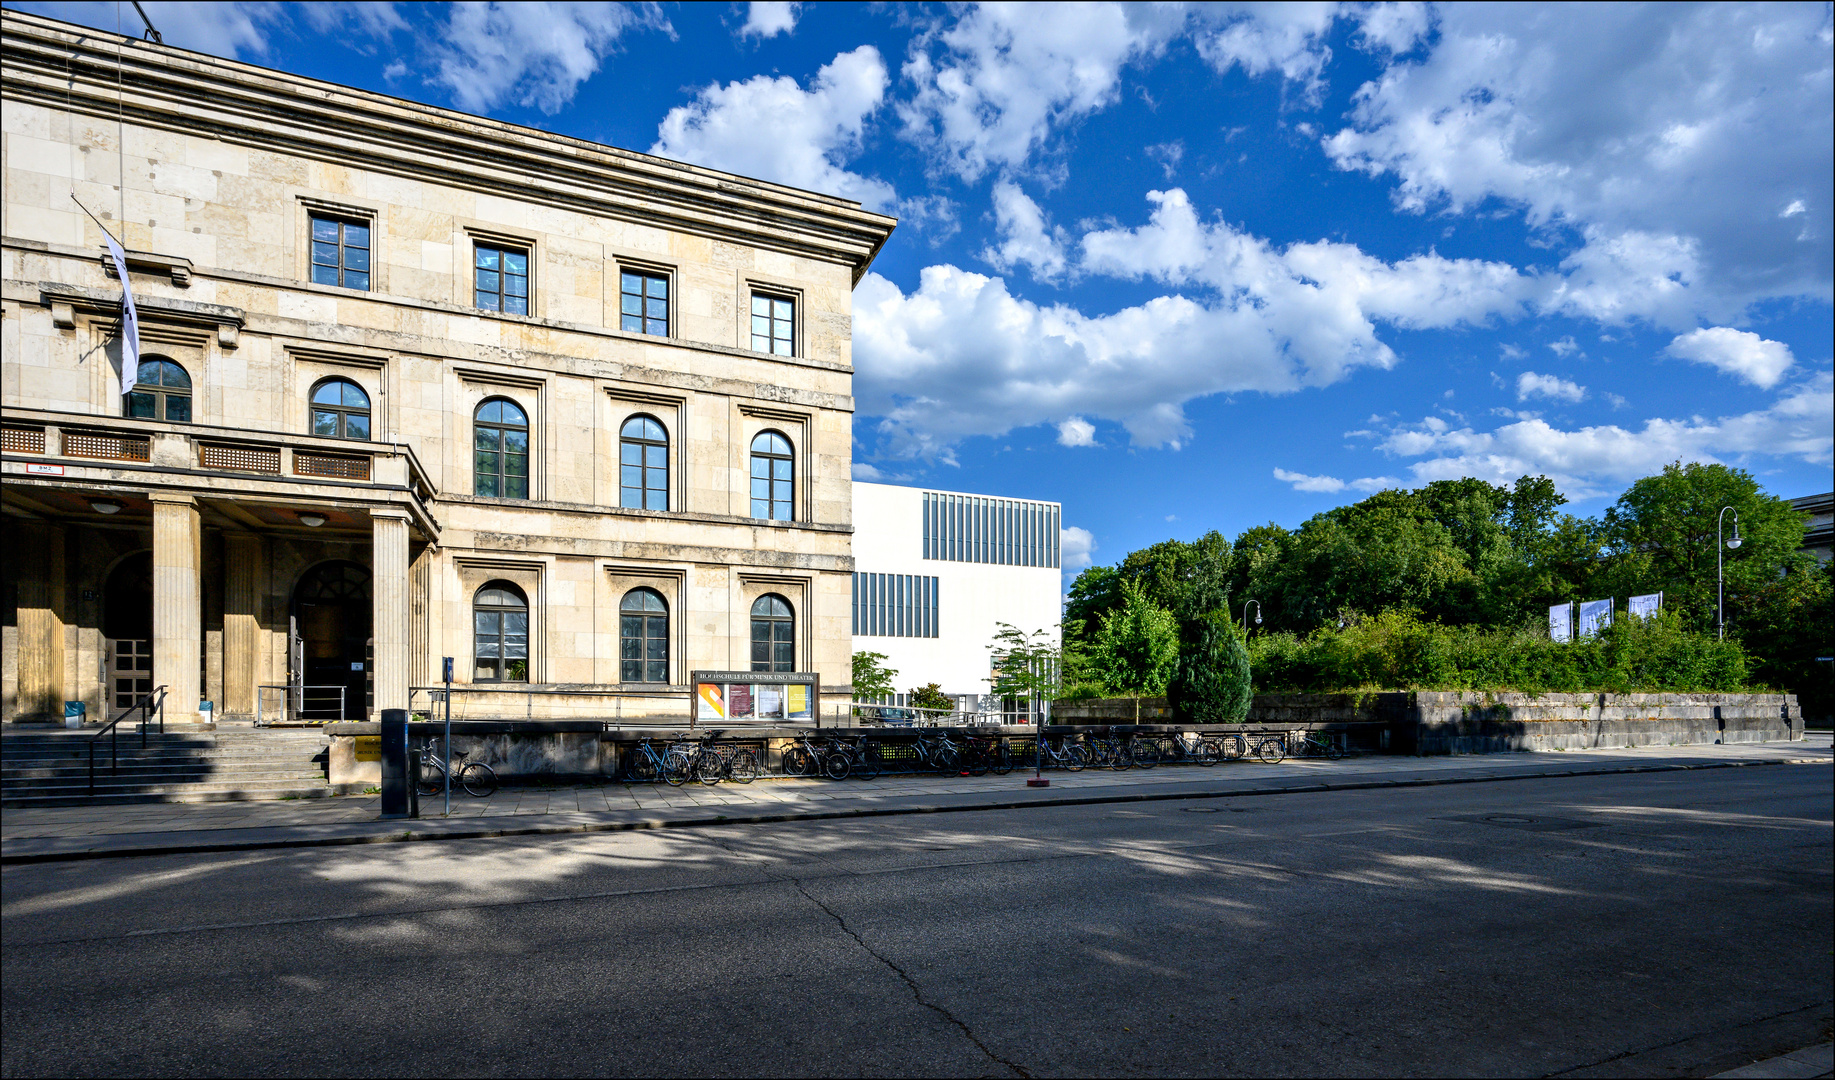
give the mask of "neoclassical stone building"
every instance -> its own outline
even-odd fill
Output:
[[[826,693],[848,691],[850,640],[851,291],[895,225],[855,203],[7,11],[4,15],[4,560],[4,717],[60,716],[67,700],[108,715],[154,684],[168,686],[168,721],[191,720],[203,700],[224,720],[285,712],[326,718],[421,703],[450,655],[469,715],[598,716],[684,711],[691,669],[818,671]],[[125,245],[143,352],[135,385],[121,392],[120,286],[88,208]]]

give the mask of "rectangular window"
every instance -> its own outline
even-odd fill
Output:
[[[751,347],[753,351],[785,356],[794,356],[794,300],[782,297],[754,294],[751,299]]]
[[[932,576],[867,573],[855,573],[852,577],[852,634],[860,636],[937,638],[939,625],[937,607],[938,579]]]
[[[525,315],[529,314],[528,271],[529,255],[528,250],[476,243],[474,266],[475,306],[483,310]]]
[[[368,222],[319,216],[311,215],[311,279],[314,283],[363,290],[369,290],[371,263],[371,230]]]
[[[665,336],[669,336],[669,279],[664,275],[623,269],[621,276],[620,328],[625,331]]]
[[[1059,564],[1058,531],[1061,509],[1053,504],[925,492],[922,496],[922,551],[924,559],[1057,568]]]

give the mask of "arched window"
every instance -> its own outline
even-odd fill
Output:
[[[528,682],[529,611],[525,596],[515,585],[504,581],[491,581],[481,588],[474,597],[474,681]]]
[[[668,683],[668,616],[666,604],[660,594],[650,588],[638,588],[627,593],[620,604],[621,682]]]
[[[790,605],[783,597],[773,594],[765,594],[753,604],[751,611],[752,671],[789,672],[794,671],[794,616]]]
[[[159,358],[142,358],[138,363],[136,385],[126,398],[126,416],[167,421],[189,422],[192,418],[191,399],[191,380],[182,367],[172,361]]]
[[[370,399],[361,387],[348,379],[333,378],[324,380],[315,386],[311,394],[311,431],[316,435],[367,441],[371,436]]]
[[[667,433],[660,423],[650,416],[633,416],[623,424],[620,434],[620,507],[668,511],[668,448]]]
[[[792,502],[794,485],[794,461],[789,440],[777,432],[767,431],[755,436],[751,448],[751,517],[775,520],[793,520]]]
[[[529,498],[529,429],[526,414],[514,403],[504,398],[492,398],[482,403],[474,415],[474,494],[482,496],[524,499]]]

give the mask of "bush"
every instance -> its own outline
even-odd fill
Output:
[[[1248,648],[1259,690],[1266,692],[1323,692],[1357,690],[1474,690],[1539,692],[1693,692],[1736,691],[1748,688],[1748,659],[1738,643],[1683,629],[1677,614],[1667,612],[1646,621],[1625,616],[1594,638],[1566,643],[1554,642],[1538,629],[1502,630],[1445,626],[1424,622],[1407,613],[1391,611],[1343,628],[1317,631],[1303,639],[1282,632],[1251,639]]]
[[[1196,723],[1240,723],[1246,718],[1252,698],[1250,659],[1236,628],[1224,611],[1214,611],[1190,615],[1180,623],[1180,641],[1175,670],[1168,688],[1168,701],[1177,718]]]
[[[956,702],[942,691],[938,683],[933,682],[922,687],[912,689],[907,701],[908,706],[915,708],[953,711],[956,707]]]

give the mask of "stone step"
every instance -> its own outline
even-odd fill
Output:
[[[293,780],[325,779],[325,771],[316,769],[259,767],[233,770],[184,769],[123,769],[114,772],[99,768],[95,774],[99,784],[105,779],[113,782],[155,781],[168,782],[238,782],[282,779]],[[88,782],[88,771],[56,770],[31,770],[5,773],[0,791]]]
[[[0,794],[0,806],[10,809],[151,804],[184,804],[273,801],[323,798],[338,794],[360,794],[361,788],[354,785],[345,785],[349,790],[340,791],[322,783],[253,791],[239,789],[213,790],[187,787],[174,791],[135,791],[123,792],[105,791],[99,787],[93,796],[85,790],[80,794],[38,794],[28,795]]]
[[[264,750],[220,750],[185,748],[136,749],[122,748],[118,756],[120,761],[181,762],[274,760],[299,761],[310,760],[323,754],[324,748],[304,748],[288,751],[272,748]],[[88,763],[91,755],[85,750],[79,752],[49,751],[38,753],[7,754],[0,757],[0,765],[20,764],[45,765],[60,763]],[[96,750],[95,761],[104,762],[117,758],[105,746]]]

